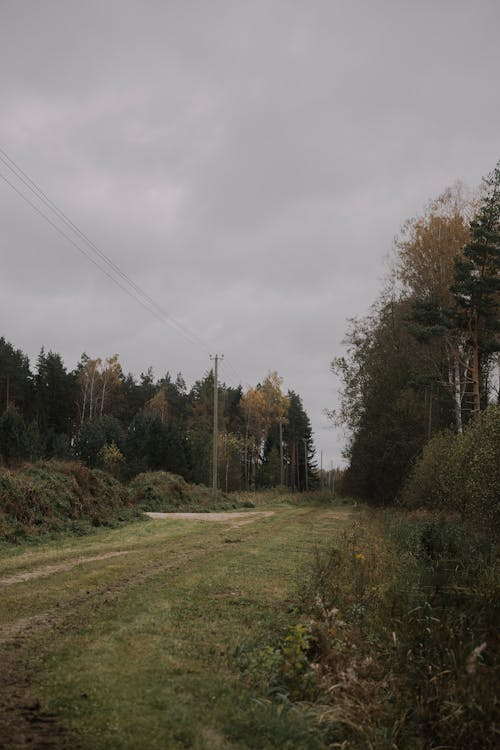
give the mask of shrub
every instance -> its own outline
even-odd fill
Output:
[[[479,421],[468,426],[462,435],[454,436],[450,433],[443,433],[434,437],[425,447],[421,457],[416,464],[408,482],[401,495],[401,503],[408,508],[426,507],[459,513],[463,518],[474,518],[475,522],[485,527],[491,526],[497,522],[500,508],[500,407],[491,406],[483,413]]]

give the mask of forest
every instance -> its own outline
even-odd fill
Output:
[[[131,374],[124,374],[117,354],[101,359],[83,354],[75,369],[68,371],[60,354],[42,349],[32,370],[28,356],[2,337],[0,343],[0,453],[4,466],[13,467],[23,462],[44,459],[82,460],[88,467],[104,469],[120,480],[127,480],[142,472],[163,470],[180,475],[189,482],[208,485],[211,481],[214,375],[210,370],[188,390],[181,373],[174,378],[168,373],[156,380],[150,367],[137,379]],[[282,393],[282,380],[276,372],[271,372],[254,388],[218,386],[218,464],[219,487],[225,491],[276,486],[281,482],[292,490],[301,490],[315,482],[314,449],[311,426],[299,395],[292,391]],[[280,428],[283,436],[283,478],[280,457]]]
[[[345,453],[348,462],[344,490],[378,505],[391,504],[414,491],[404,487],[422,460],[451,477],[459,468],[469,476],[474,467],[470,457],[453,467],[443,459],[469,441],[482,448],[492,459],[498,435],[500,358],[500,161],[474,195],[458,182],[427,204],[423,212],[407,221],[395,240],[390,270],[382,292],[366,317],[350,321],[344,356],[335,358],[331,367],[341,381],[341,407],[330,414],[333,420],[347,428],[349,438]],[[485,500],[498,492],[498,480],[483,474],[483,482],[491,488],[474,491]],[[426,489],[415,502],[434,504]],[[455,495],[460,498],[464,490],[455,487]],[[475,429],[473,440],[465,434]]]

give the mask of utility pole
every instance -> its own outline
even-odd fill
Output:
[[[218,360],[223,359],[223,355],[216,355],[214,356],[210,355],[210,360],[214,362],[214,366],[213,370],[214,374],[214,393],[213,416],[213,460],[212,483],[212,492],[214,496],[217,494],[218,484]]]
[[[280,448],[280,486],[284,486],[284,476],[283,453],[283,421],[281,417],[279,420],[279,426]]]

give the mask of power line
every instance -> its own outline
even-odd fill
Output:
[[[212,347],[200,336],[168,313],[128,275],[95,243],[73,221],[15,161],[4,149],[0,147],[0,161],[34,196],[54,217],[50,217],[21,190],[0,172],[0,178],[23,200],[79,252],[124,292],[158,320],[173,327],[179,335],[195,346],[199,346],[208,352]],[[246,385],[251,387],[246,380],[233,365],[229,359],[220,361],[234,385]],[[236,380],[227,372],[228,368],[235,374]],[[66,232],[76,235],[76,240]],[[57,222],[62,222],[63,228]]]
[[[235,386],[242,385],[246,385],[247,387],[251,387],[244,377],[240,374],[227,358],[223,359],[225,360],[221,360],[222,367],[225,371],[228,378],[232,381]],[[232,370],[233,375],[230,374]]]
[[[140,299],[133,295],[131,291],[125,287],[93,258],[59,227],[42,211],[20,191],[0,172],[0,177],[27,203],[41,216],[61,235],[67,240],[82,254],[92,263],[104,273],[107,277],[127,294],[144,307],[149,312],[156,316],[161,322],[166,322],[150,308],[145,305]]]
[[[56,215],[58,219],[82,241],[111,269],[112,273],[109,272],[87,252],[83,249],[17,188],[0,172],[0,177],[27,203],[38,213],[57,231],[63,236],[80,252],[116,284],[149,311],[158,319],[171,325],[194,345],[198,345],[208,351],[210,347],[200,336],[181,323],[168,313],[148,294],[135,282],[110,258],[49,198],[35,181],[1,148],[0,149],[0,161],[34,194],[36,198]],[[116,273],[135,293],[134,295],[128,290],[111,274]]]

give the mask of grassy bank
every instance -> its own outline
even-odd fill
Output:
[[[427,513],[386,514],[365,511],[328,552],[318,553],[310,576],[300,599],[300,615],[282,639],[267,649],[247,649],[241,664],[247,679],[274,700],[290,706],[306,705],[321,729],[325,746],[348,748],[413,749],[427,748],[482,749],[495,747],[498,739],[498,633],[498,565],[493,538],[459,522]]]
[[[27,464],[16,470],[0,469],[0,539],[10,542],[18,542],[27,538],[36,538],[53,532],[68,531],[81,535],[98,526],[115,524],[136,517],[137,512],[124,487],[106,472],[89,469],[79,462],[48,461]]]
[[[230,496],[220,492],[214,497],[211,489],[202,485],[195,485],[187,483],[181,476],[161,471],[143,473],[134,478],[128,486],[128,495],[132,503],[145,511],[174,512],[178,511],[197,512],[222,511],[234,509],[240,507],[254,507],[253,503],[249,497],[240,500],[236,494]]]
[[[286,490],[250,492],[218,493],[215,498],[210,488],[200,485],[189,484],[180,476],[162,471],[141,473],[128,484],[123,484],[106,472],[90,469],[80,462],[53,460],[24,465],[12,470],[0,468],[0,542],[17,543],[23,540],[39,539],[49,534],[64,532],[82,535],[100,526],[112,525],[141,517],[144,511],[177,512],[210,512],[275,505],[293,506],[331,504],[333,499],[329,492],[291,493]]]

